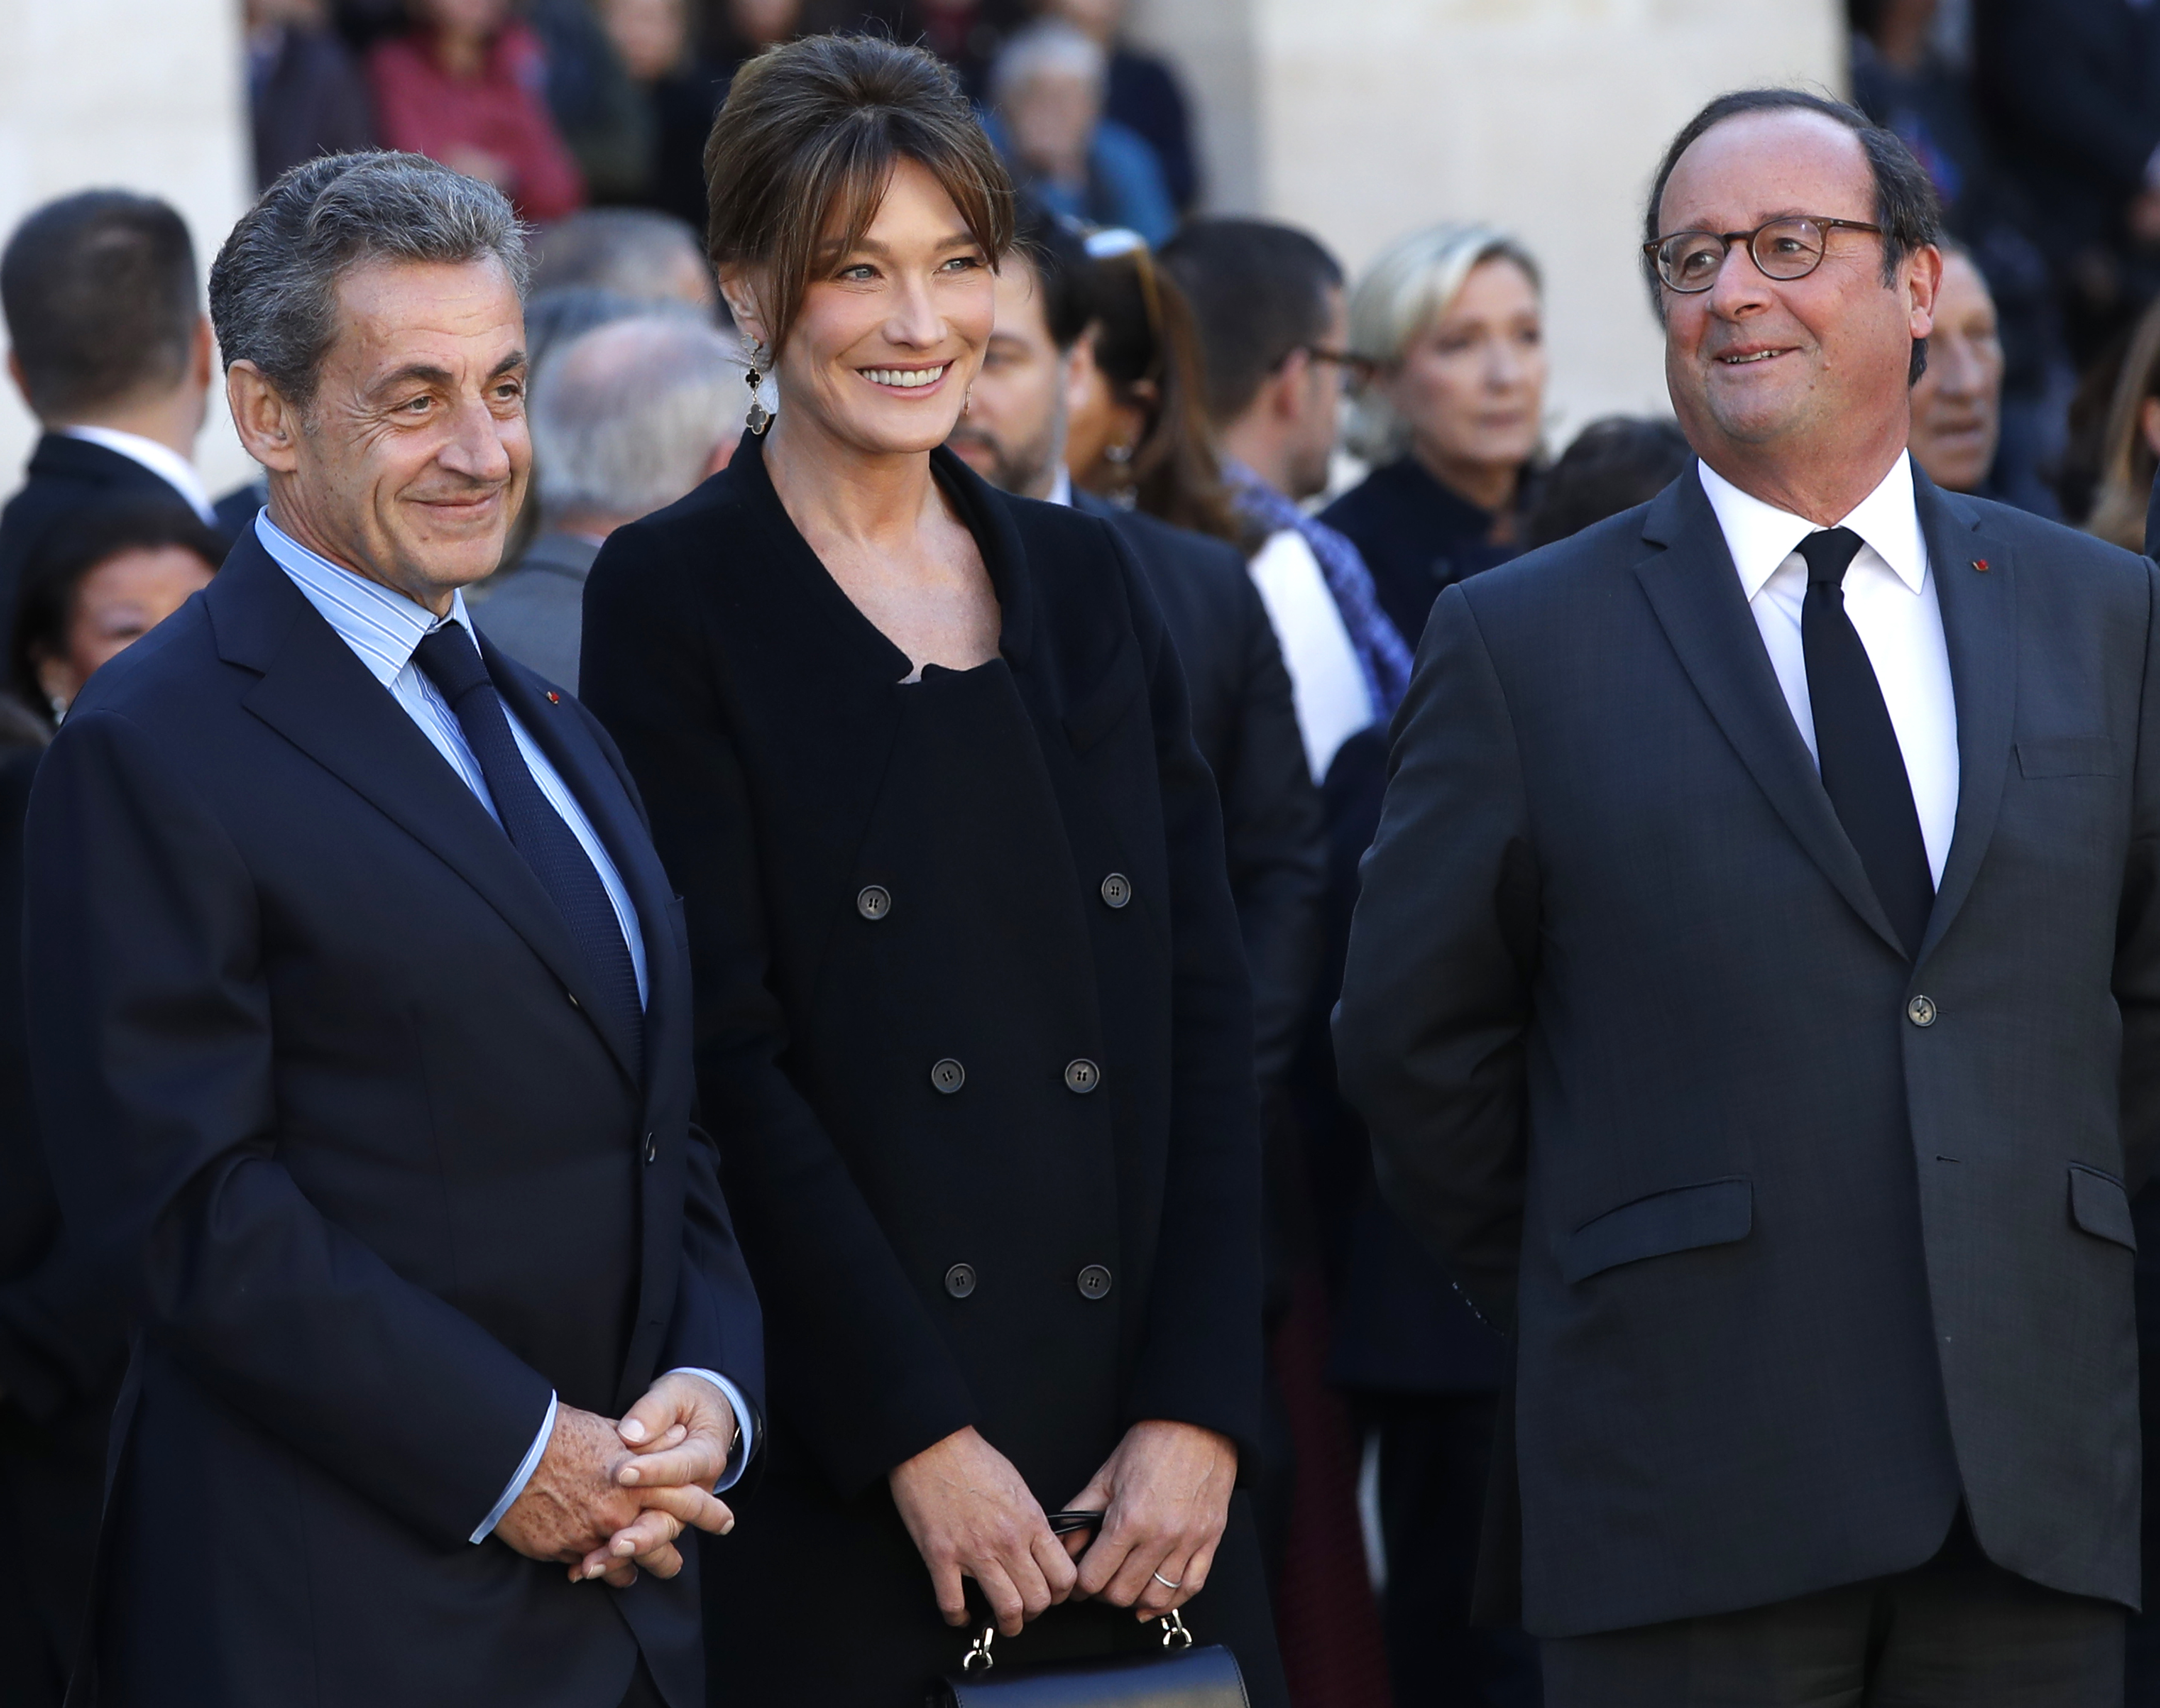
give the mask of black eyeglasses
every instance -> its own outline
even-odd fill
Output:
[[[1830,231],[1841,229],[1882,235],[1880,226],[1855,221],[1815,216],[1789,216],[1772,221],[1751,231],[1717,232],[1695,231],[1680,232],[1643,244],[1643,249],[1666,287],[1679,293],[1697,293],[1712,288],[1732,244],[1744,242],[1757,267],[1768,278],[1785,283],[1806,277],[1821,265]]]

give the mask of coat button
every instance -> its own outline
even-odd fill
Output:
[[[943,1058],[936,1062],[931,1071],[931,1081],[934,1088],[940,1093],[949,1095],[958,1092],[964,1085],[966,1076],[963,1066],[953,1058]]]
[[[892,906],[892,900],[890,891],[883,886],[873,884],[860,889],[855,901],[858,912],[866,920],[875,921],[881,920],[889,915]]]
[[[961,1262],[950,1267],[944,1275],[945,1290],[954,1299],[965,1299],[972,1294],[977,1285],[977,1275],[972,1265]]]
[[[1113,1283],[1111,1273],[1104,1265],[1089,1264],[1083,1269],[1077,1275],[1076,1284],[1083,1297],[1089,1300],[1098,1300],[1109,1294]]]
[[[1102,900],[1113,910],[1124,908],[1131,899],[1133,890],[1130,880],[1123,873],[1113,872],[1103,879],[1100,886]]]
[[[1064,1082],[1069,1090],[1077,1094],[1086,1094],[1094,1090],[1100,1082],[1101,1071],[1096,1063],[1085,1058],[1077,1058],[1069,1062],[1064,1072]]]
[[[646,1134],[643,1152],[644,1161],[649,1165],[656,1161],[658,1152],[657,1134],[650,1132]]]
[[[1939,1011],[1936,1005],[1932,999],[1924,994],[1918,994],[1911,998],[1907,1005],[1906,1011],[1908,1018],[1914,1025],[1924,1028],[1935,1024]]]

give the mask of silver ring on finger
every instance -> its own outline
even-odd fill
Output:
[[[1155,1581],[1171,1590],[1175,1591],[1181,1588],[1181,1583],[1167,1579],[1158,1571],[1150,1573]]]

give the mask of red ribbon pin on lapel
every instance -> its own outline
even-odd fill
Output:
[[[1989,568],[1989,561],[1984,558],[1972,560],[1971,567],[1977,572],[1986,573]]]
[[[547,692],[547,698],[552,703],[559,703],[561,697],[558,692],[551,689]],[[1976,563],[1975,568],[1985,568],[1984,564]]]

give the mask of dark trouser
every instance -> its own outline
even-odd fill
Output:
[[[1543,1648],[1547,1708],[2122,1708],[2124,1609],[2042,1588],[1986,1560],[1961,1513],[1942,1552],[1928,1565],[1904,1573],[1752,1610],[1545,1643]]]
[[[1451,1394],[1367,1393],[1358,1396],[1358,1416],[1379,1435],[1379,1503],[1387,1574],[1383,1612],[1394,1708],[1534,1708],[1540,1700],[1535,1646],[1520,1631],[1473,1628],[1470,1617],[1498,1400],[1491,1393]]]

